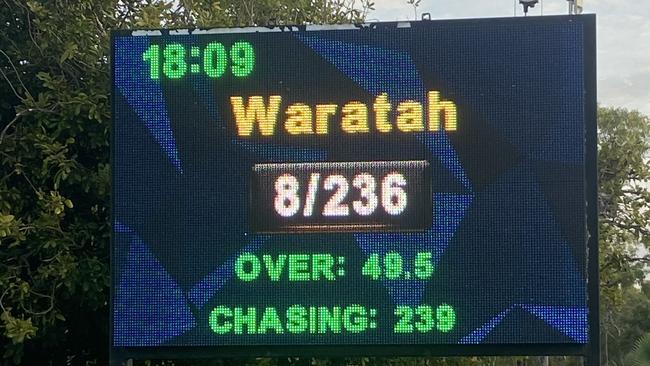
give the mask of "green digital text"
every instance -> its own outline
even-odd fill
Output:
[[[431,252],[420,252],[416,254],[412,261],[405,261],[402,255],[396,252],[390,252],[383,255],[377,254],[371,254],[367,259],[362,267],[362,275],[374,280],[386,279],[387,280],[425,280],[431,278],[434,272],[433,256]]]
[[[239,307],[217,306],[211,312],[208,320],[210,328],[214,333],[221,335],[229,334],[242,335],[288,334],[341,334],[345,333],[358,334],[377,327],[375,318],[377,313],[376,309],[370,309],[360,305],[336,306],[331,307],[319,306],[306,306],[297,304],[289,307],[285,310],[281,311],[274,307],[259,308],[255,307]]]
[[[452,306],[447,304],[443,304],[434,309],[432,306],[427,305],[411,306],[397,306],[394,313],[397,319],[393,329],[393,333],[426,333],[435,330],[446,333],[452,330],[456,323],[456,313]]]
[[[168,79],[180,79],[189,74],[203,74],[210,78],[222,78],[229,69],[230,74],[238,78],[250,76],[254,68],[256,59],[254,47],[249,42],[239,41],[234,43],[227,49],[224,44],[217,42],[212,42],[202,47],[194,45],[188,46],[178,43],[172,43],[164,45],[151,44],[142,55],[142,60],[149,66],[149,77],[154,80],[158,80],[163,76]]]
[[[274,282],[280,281],[284,279],[291,282],[298,281],[334,281],[345,275],[345,271],[343,267],[344,257],[336,257],[330,254],[317,253],[313,254],[305,254],[301,253],[297,254],[257,255],[253,253],[242,253],[235,261],[234,269],[236,278],[245,282],[249,282],[261,279],[265,279]]]

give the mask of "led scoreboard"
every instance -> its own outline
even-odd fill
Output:
[[[595,195],[595,20],[593,16],[555,17],[383,23],[358,25],[119,31],[113,32],[113,118],[112,155],[113,197],[111,349],[114,355],[284,355],[315,352],[341,354],[421,354],[538,353],[587,354],[597,332],[597,287]]]

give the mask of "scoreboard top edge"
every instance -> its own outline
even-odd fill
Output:
[[[138,29],[111,29],[111,36],[158,36],[191,35],[222,34],[239,34],[285,32],[296,32],[350,30],[358,30],[365,31],[378,29],[411,28],[419,29],[428,27],[434,24],[477,24],[492,23],[513,24],[518,23],[539,24],[579,22],[585,24],[595,24],[596,14],[582,14],[578,15],[564,15],[517,17],[466,18],[456,19],[425,20],[413,21],[370,22],[366,23],[324,25],[320,24],[300,25],[275,25],[227,28],[223,27],[201,28],[170,28],[164,29],[160,28]]]
[[[299,170],[303,170],[323,168],[337,168],[341,169],[350,168],[366,168],[370,167],[387,168],[425,169],[429,167],[428,161],[412,160],[414,161],[368,161],[338,162],[320,162],[294,163],[290,162],[282,163],[275,163],[255,164],[253,167],[253,171],[258,172],[266,171],[289,166]]]

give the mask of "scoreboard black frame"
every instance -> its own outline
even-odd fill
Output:
[[[110,355],[112,364],[119,364],[127,359],[168,359],[224,357],[282,357],[287,356],[314,357],[389,356],[437,356],[544,355],[573,355],[586,357],[588,365],[599,365],[599,291],[597,191],[597,118],[596,83],[596,15],[560,16],[423,21],[407,22],[386,22],[355,25],[359,32],[372,32],[379,29],[389,29],[407,26],[415,30],[426,29],[431,26],[456,25],[480,26],[485,25],[516,25],[527,26],[575,23],[582,25],[583,34],[584,86],[584,179],[586,256],[587,294],[587,342],[579,344],[575,343],[467,344],[343,344],[330,345],[318,344],[269,344],[202,346],[115,346],[113,335],[116,330],[114,325],[116,288],[115,283],[116,269],[114,265],[118,260],[115,250],[117,231],[112,234],[111,265],[112,284],[111,289],[111,325]],[[112,73],[115,81],[115,38],[122,36],[132,36],[131,30],[116,30],[111,33]],[[295,229],[262,222],[263,230],[270,232],[291,232]],[[268,28],[223,29],[223,33],[245,34],[258,32]],[[115,190],[117,177],[113,168],[112,221],[116,226]],[[280,32],[305,32],[305,26],[280,26]],[[113,130],[111,138],[111,162],[116,163],[116,135]],[[166,30],[137,31],[142,33],[153,32],[164,35],[187,32],[186,30]],[[113,119],[116,114],[115,100],[118,92],[114,82],[112,86],[112,103]],[[321,26],[322,30],[340,29],[340,26]],[[427,224],[431,217],[425,218],[414,226]],[[337,230],[356,230],[354,225],[351,229],[334,225]],[[246,64],[240,71],[232,70],[233,74],[246,72]],[[352,224],[362,227],[368,223],[361,221]],[[402,222],[388,224],[401,228]],[[429,171],[422,175],[431,180]],[[224,73],[215,66],[216,73]],[[315,231],[328,229],[326,225]],[[168,72],[173,75],[174,71],[171,67]],[[372,225],[362,230],[372,230]],[[520,65],[523,69],[529,65]],[[424,206],[431,203],[423,202]],[[408,230],[408,225],[402,229]],[[257,169],[263,171],[265,167]]]

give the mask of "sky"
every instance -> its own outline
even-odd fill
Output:
[[[597,17],[597,33],[598,99],[601,105],[619,107],[638,110],[646,115],[650,116],[650,0],[584,0],[584,13],[595,13]],[[432,19],[445,19],[495,17],[509,17],[514,15],[523,16],[523,11],[517,0],[421,0],[417,13],[419,18],[421,13],[430,13]],[[367,21],[416,20],[413,7],[404,0],[374,0],[376,9],[368,14]],[[543,7],[543,15],[568,14],[568,4],[566,0],[540,0],[539,4],[529,10],[529,16],[540,16]]]

